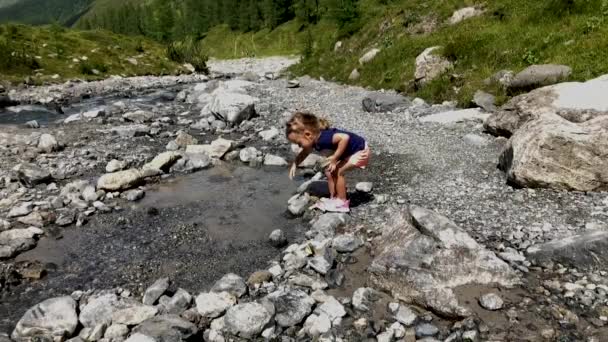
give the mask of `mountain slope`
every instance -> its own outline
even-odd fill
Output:
[[[87,10],[94,0],[21,0],[17,1],[11,0],[0,0],[0,23],[10,22],[14,22],[38,25],[57,22],[63,24],[72,24]]]

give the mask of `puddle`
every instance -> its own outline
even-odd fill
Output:
[[[68,294],[75,290],[99,289],[119,287],[140,291],[157,279],[166,276],[176,280],[177,285],[195,293],[208,290],[213,283],[226,273],[236,273],[246,278],[250,273],[267,267],[269,261],[279,255],[280,250],[271,247],[267,240],[269,233],[275,229],[283,229],[289,241],[296,241],[303,236],[306,227],[297,220],[291,220],[285,214],[285,204],[297,184],[289,180],[285,169],[255,169],[244,167],[217,166],[208,170],[164,181],[149,188],[144,199],[121,212],[93,216],[86,226],[61,229],[59,239],[43,237],[35,249],[18,256],[16,261],[37,261],[47,265],[48,276],[40,281],[18,286],[0,300],[0,318],[0,331],[9,329],[27,308],[49,297]],[[152,215],[150,208],[157,208]]]

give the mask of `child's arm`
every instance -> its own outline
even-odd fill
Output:
[[[336,133],[333,137],[332,141],[334,145],[337,145],[336,149],[333,155],[329,157],[331,163],[329,167],[329,171],[332,172],[334,171],[337,163],[340,158],[346,149],[348,145],[350,138],[347,134],[340,133]]]
[[[312,151],[312,148],[304,148],[296,157],[290,168],[289,172],[289,176],[291,180],[295,176],[296,170],[299,164],[300,164],[309,156]]]

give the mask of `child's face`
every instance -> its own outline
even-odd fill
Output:
[[[293,132],[287,137],[289,141],[298,145],[299,147],[304,148],[312,148],[314,145],[314,137],[312,133],[308,130],[305,130],[301,132]]]

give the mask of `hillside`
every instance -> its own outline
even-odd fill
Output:
[[[148,39],[137,37],[127,37],[104,31],[81,31],[65,29],[59,26],[41,27],[34,27],[23,25],[8,24],[0,26],[0,78],[4,81],[22,83],[26,78],[30,83],[39,84],[46,82],[56,82],[66,79],[74,78],[95,79],[105,78],[111,75],[123,75],[127,76],[155,74],[171,74],[181,71],[180,65],[169,60],[164,46]]]
[[[393,89],[434,101],[458,99],[461,105],[469,105],[475,90],[484,89],[499,96],[500,100],[514,94],[484,81],[498,71],[506,69],[517,72],[532,64],[556,63],[570,66],[573,70],[570,79],[585,80],[608,72],[608,1],[579,1],[553,0],[533,2],[526,1],[497,0],[480,7],[481,15],[450,25],[449,20],[454,12],[472,1],[408,1],[360,0],[358,4],[358,13],[354,27],[360,26],[351,36],[336,20],[323,19],[317,24],[289,22],[270,32],[244,33],[230,33],[225,28],[212,30],[203,42],[212,57],[225,58],[236,58],[249,55],[270,55],[280,53],[304,52],[305,57],[302,63],[292,68],[294,75],[310,75],[352,84]],[[434,46],[441,46],[434,52],[444,56],[453,63],[453,70],[442,77],[423,85],[414,81],[415,58],[426,49]],[[373,60],[361,65],[358,59],[373,48],[381,50]],[[360,76],[355,79],[348,79],[355,68]],[[342,41],[341,47],[334,51],[337,41]]]
[[[17,1],[9,0],[4,0],[0,5],[0,23],[13,22],[23,23],[37,25],[55,23],[55,22],[71,26],[89,7],[94,0],[21,0]]]

